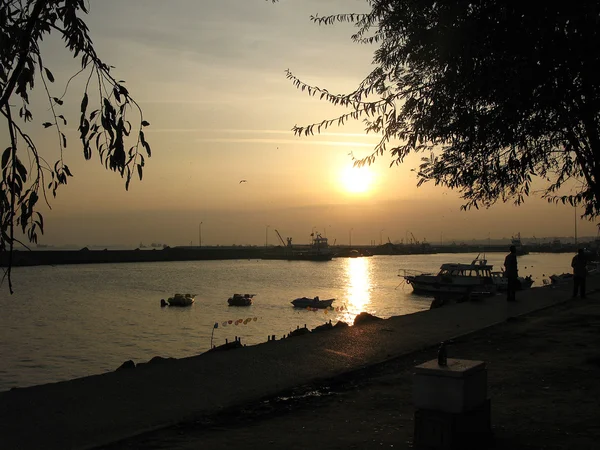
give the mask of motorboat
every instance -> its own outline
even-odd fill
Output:
[[[492,279],[496,287],[499,292],[505,292],[508,288],[508,278],[505,277],[504,272],[492,271]],[[531,275],[524,277],[517,277],[516,290],[525,290],[530,288],[534,282]]]
[[[408,284],[411,285],[415,294],[429,295],[444,294],[457,294],[471,296],[484,296],[496,294],[498,290],[497,283],[494,282],[492,274],[493,265],[487,264],[487,259],[480,259],[478,257],[469,264],[461,263],[446,263],[442,264],[438,273],[426,273],[409,270],[402,270],[399,276],[403,277]]]
[[[253,303],[252,302],[253,297],[257,294],[240,294],[235,293],[233,296],[228,299],[228,302],[229,306],[249,306]]]
[[[567,282],[569,282],[573,280],[573,274],[569,273],[564,273],[559,275],[555,274],[550,276],[549,279],[550,277],[551,284],[555,285],[556,284],[561,284]]]
[[[168,298],[168,302],[169,306],[189,306],[193,304],[195,300],[195,294],[181,294],[177,293],[172,297]]]
[[[295,299],[291,302],[295,307],[306,308],[308,307],[313,308],[317,308],[322,309],[330,307],[335,299],[320,300],[318,296],[312,298],[303,297]]]

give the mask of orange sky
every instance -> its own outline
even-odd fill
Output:
[[[378,137],[364,135],[360,124],[331,129],[321,136],[297,138],[289,130],[296,124],[308,124],[337,116],[343,111],[301,94],[284,76],[288,68],[303,80],[341,93],[353,89],[369,70],[373,48],[352,44],[350,26],[318,27],[309,21],[310,14],[365,11],[365,0],[285,0],[276,5],[260,0],[221,0],[217,2],[140,0],[91,2],[90,29],[99,54],[114,67],[116,79],[124,79],[151,125],[146,134],[154,153],[147,162],[143,182],[133,182],[128,193],[117,175],[103,170],[96,157],[85,163],[76,133],[82,82],[73,84],[62,110],[69,120],[67,162],[75,176],[51,201],[52,211],[45,211],[46,232],[39,242],[54,245],[133,245],[156,242],[178,245],[198,244],[199,222],[202,222],[203,245],[264,244],[266,237],[275,244],[274,228],[299,243],[307,242],[314,227],[338,243],[368,244],[372,241],[401,241],[410,231],[420,240],[443,241],[510,237],[519,232],[524,236],[573,236],[575,211],[570,207],[551,205],[534,197],[518,208],[511,204],[500,204],[488,210],[461,212],[458,194],[430,186],[416,188],[416,177],[410,170],[419,164],[420,154],[407,159],[403,167],[390,167],[390,155],[382,156],[375,165],[352,174],[350,152],[360,157],[369,154]],[[54,88],[61,93],[65,82],[78,68],[57,40],[45,42],[46,62],[57,78]],[[56,135],[40,128],[50,112],[41,102],[35,111],[37,129],[32,131],[50,161],[55,161]],[[578,220],[578,235],[596,236],[595,224]]]

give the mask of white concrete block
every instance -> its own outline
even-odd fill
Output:
[[[469,411],[482,405],[487,400],[487,372],[485,362],[477,361],[448,358],[448,366],[438,366],[437,359],[425,363],[415,367],[413,394],[416,409],[425,409],[453,413],[458,413]]]

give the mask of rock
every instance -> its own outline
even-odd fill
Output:
[[[443,297],[439,296],[435,296],[430,306],[430,309],[433,309],[441,307],[445,304]]]
[[[206,353],[210,352],[219,351],[224,351],[231,350],[239,348],[242,348],[243,346],[240,341],[236,340],[235,341],[226,343],[220,346],[218,346],[214,347],[206,352]]]
[[[338,321],[334,327],[335,328],[346,328],[350,326],[345,322],[341,321]]]
[[[365,323],[369,323],[383,320],[383,319],[365,312],[362,312],[356,316],[354,321],[354,325],[360,325]]]
[[[311,332],[316,332],[325,331],[333,329],[333,324],[332,326],[331,320],[330,322],[323,324],[314,328]]]
[[[310,333],[310,329],[309,331],[308,328],[304,327],[306,328],[299,328],[295,330],[294,330],[288,335],[291,337],[305,335]]]
[[[170,357],[166,358],[158,356],[156,356],[149,360],[147,364],[154,364],[152,365],[160,364],[171,361],[175,360],[175,358]]]
[[[120,366],[115,370],[118,371],[124,369],[133,369],[137,366],[135,364],[132,360],[127,360],[129,361],[126,361]]]

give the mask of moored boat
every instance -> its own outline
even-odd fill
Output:
[[[177,293],[172,297],[168,298],[168,302],[169,306],[189,306],[193,304],[195,300],[195,294],[181,294]]]
[[[330,307],[335,299],[320,300],[318,296],[312,298],[302,297],[296,299],[290,302],[296,307],[304,308],[309,307],[322,309]]]
[[[235,293],[233,296],[228,299],[228,302],[229,306],[249,306],[253,303],[252,302],[253,297],[257,294],[240,294]]]
[[[416,271],[404,270],[399,276],[403,277],[407,283],[411,285],[415,294],[429,295],[442,294],[464,294],[470,296],[486,296],[495,294],[497,291],[497,286],[494,282],[492,276],[492,265],[487,264],[487,260],[477,258],[469,264],[459,263],[446,263],[442,264],[438,273],[420,273]]]
[[[282,245],[274,247],[264,252],[262,259],[291,260],[322,261],[329,261],[335,256],[328,243],[328,239],[322,236],[318,233],[311,233],[311,244],[307,245],[300,245],[292,244],[292,237],[287,237],[287,244],[276,229],[275,231]]]
[[[504,272],[498,272],[492,271],[492,279],[496,287],[499,292],[505,292],[508,287],[508,279],[504,276]],[[523,290],[531,288],[534,281],[530,275],[525,277],[517,277],[517,281],[516,290]]]

